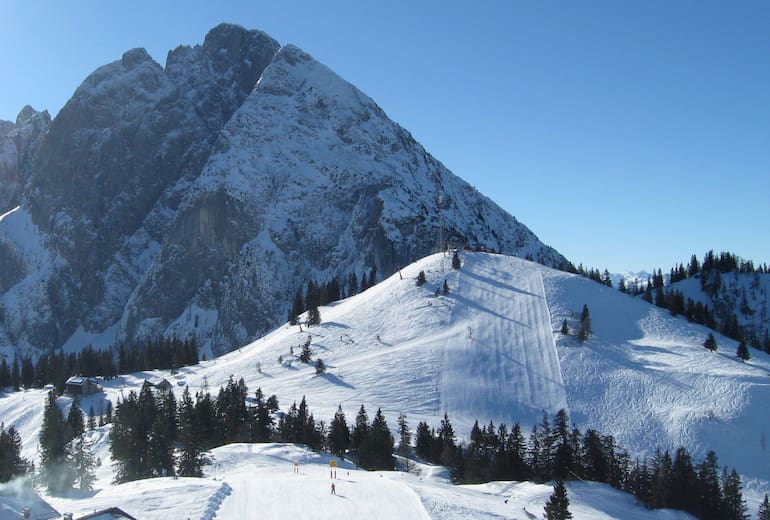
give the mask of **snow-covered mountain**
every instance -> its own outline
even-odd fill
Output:
[[[451,258],[438,253],[412,264],[361,294],[320,309],[322,324],[311,328],[283,325],[256,341],[219,358],[181,369],[177,374],[150,372],[127,375],[105,382],[105,393],[83,400],[82,407],[98,409],[106,398],[115,403],[130,390],[138,390],[145,378],[156,381],[165,376],[175,383],[178,395],[185,384],[195,391],[207,385],[214,392],[232,376],[243,377],[251,393],[260,387],[266,395],[276,394],[284,410],[305,396],[315,418],[329,422],[340,403],[350,418],[363,403],[369,411],[381,408],[392,430],[399,414],[404,413],[413,427],[421,420],[435,426],[447,412],[459,437],[467,439],[474,421],[520,422],[524,431],[563,406],[581,430],[592,428],[611,435],[635,457],[651,456],[656,447],[672,450],[685,445],[697,461],[714,449],[721,464],[740,471],[750,513],[770,488],[770,454],[765,446],[770,420],[763,407],[770,396],[770,355],[757,351],[745,364],[735,357],[735,342],[717,334],[720,350],[711,353],[701,345],[709,331],[669,312],[584,278],[510,256],[461,252],[462,269],[451,269]],[[452,488],[430,476],[430,468],[423,468],[422,479],[388,474],[389,485],[419,499],[409,513],[416,518],[495,517],[527,517],[522,508],[539,516],[549,487],[503,483]],[[253,496],[239,475],[250,470],[264,475],[285,472],[290,479],[290,462],[309,460],[308,485],[326,494],[324,459],[283,447],[251,447],[247,445],[214,452],[221,464],[208,467],[207,476],[221,478],[233,491],[219,500],[217,518],[235,518],[247,505],[268,504],[277,510],[289,501]],[[222,482],[161,480],[153,483],[166,490],[143,500],[147,482],[112,487],[106,427],[93,432],[103,465],[99,470],[99,492],[92,500],[70,499],[54,502],[62,510],[84,510],[89,503],[114,503],[144,518],[161,518],[151,511],[167,495],[197,491],[214,497]],[[35,459],[45,391],[30,390],[4,395],[0,400],[0,415],[20,430],[26,456]],[[650,512],[632,504],[628,498],[599,486],[573,484],[583,510],[576,518],[674,518],[670,512]],[[318,376],[313,366],[298,362],[300,347],[310,337],[314,359],[323,358],[327,374]],[[594,335],[581,344],[574,334],[584,304],[589,307]],[[368,493],[370,475],[355,474],[349,493]],[[419,288],[414,281],[421,270],[428,282]],[[565,318],[572,333],[563,336],[560,331]],[[450,293],[436,295],[446,280]]]
[[[264,33],[224,24],[212,29],[201,46],[175,48],[162,68],[141,48],[91,73],[53,121],[26,108],[15,124],[0,124],[0,205],[0,265],[0,346],[15,350],[77,349],[174,334],[183,338],[195,333],[201,344],[219,354],[259,336],[284,319],[296,289],[311,280],[323,283],[376,269],[381,277],[436,249],[439,242],[468,243],[562,267],[569,263],[512,217],[430,156],[403,128],[391,121],[371,99],[297,47],[282,46]]]

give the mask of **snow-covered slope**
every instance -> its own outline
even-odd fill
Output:
[[[339,404],[350,418],[363,403],[370,413],[381,407],[392,429],[399,414],[404,412],[413,428],[422,419],[435,426],[446,411],[460,437],[467,437],[474,421],[520,422],[524,430],[564,406],[581,429],[592,428],[611,435],[634,456],[649,456],[655,448],[674,449],[684,444],[699,461],[709,449],[717,452],[720,464],[736,468],[742,475],[750,512],[770,486],[770,455],[761,442],[770,432],[770,418],[762,408],[770,396],[770,357],[759,352],[746,364],[734,358],[735,343],[718,335],[720,350],[713,354],[701,346],[708,330],[646,303],[585,279],[510,256],[461,252],[462,269],[452,270],[450,256],[433,255],[408,266],[364,293],[321,309],[322,325],[308,329],[285,325],[262,338],[219,358],[179,370],[178,374],[150,372],[124,376],[105,383],[105,395],[83,405],[98,408],[100,398],[116,401],[130,389],[138,389],[146,376],[155,381],[165,376],[176,383],[178,393],[185,384],[195,391],[206,385],[214,391],[231,376],[243,377],[251,392],[260,386],[266,395],[276,394],[284,410],[305,395],[315,418],[329,422]],[[448,496],[459,496],[475,505],[485,493],[496,504],[504,493],[520,494],[527,504],[543,501],[550,491],[543,487],[499,485],[454,488],[431,485],[420,500],[432,518],[452,517],[459,509],[445,509]],[[25,391],[0,397],[0,415],[20,429],[26,456],[35,458],[43,391]],[[559,333],[564,318],[574,331],[584,303],[590,310],[594,334],[585,344]],[[301,348],[309,336],[314,359],[322,358],[329,372],[322,376],[298,360]],[[224,499],[221,510],[235,511],[258,498]],[[624,505],[609,512],[588,497],[585,506],[603,510],[604,518],[623,518]],[[110,480],[109,457],[102,441],[102,483]],[[414,281],[421,270],[429,282],[419,288]],[[449,294],[436,296],[445,281]],[[601,491],[604,503],[618,505]],[[501,514],[494,505],[483,514]],[[262,466],[264,459],[247,462],[243,464]],[[275,462],[291,477],[285,462]],[[572,486],[589,494],[592,487]],[[414,490],[423,485],[419,480],[409,485]],[[582,518],[602,518],[595,511]]]
[[[344,461],[340,461],[335,480],[336,496],[330,493],[329,457],[292,445],[264,444],[260,445],[238,444],[215,449],[212,455],[214,462],[203,479],[183,478],[159,478],[127,483],[99,491],[92,497],[78,499],[53,497],[50,503],[60,511],[74,512],[76,517],[94,510],[117,506],[136,517],[145,520],[164,520],[171,518],[238,520],[262,518],[277,519],[289,518],[313,520],[358,517],[387,520],[398,518],[409,520],[473,518],[478,519],[521,518],[541,518],[544,505],[553,488],[549,486],[529,483],[494,483],[470,486],[453,486],[442,476],[429,473],[431,468],[418,466],[413,473],[360,471]],[[693,518],[683,513],[667,510],[651,511],[636,503],[632,498],[605,485],[572,483],[568,486],[571,512],[576,520],[672,520]]]

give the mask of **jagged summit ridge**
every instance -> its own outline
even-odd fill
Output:
[[[436,248],[440,235],[455,244],[470,243],[560,266],[568,262],[517,221],[430,156],[408,132],[389,119],[373,100],[296,46],[280,44],[262,32],[223,23],[210,31],[201,45],[179,47],[169,52],[164,68],[140,48],[90,74],[51,124],[41,130],[32,158],[18,167],[26,181],[14,196],[0,194],[21,204],[22,210],[6,218],[2,228],[25,225],[52,261],[43,268],[23,264],[6,278],[0,302],[15,319],[0,318],[0,338],[10,347],[79,348],[90,342],[105,345],[163,335],[196,336],[215,352],[227,351],[263,333],[284,318],[294,292],[311,279],[322,282],[375,268],[383,276]],[[28,245],[15,243],[6,232],[4,260],[18,262]],[[33,288],[35,305],[10,294],[20,283]]]

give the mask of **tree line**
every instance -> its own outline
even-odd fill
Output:
[[[329,424],[316,420],[304,398],[281,415],[275,394],[266,398],[260,388],[250,398],[243,378],[236,380],[231,376],[214,399],[206,387],[192,396],[187,386],[178,403],[172,391],[162,391],[146,381],[139,392],[132,391],[115,406],[110,448],[116,470],[115,483],[167,475],[202,476],[208,450],[235,442],[279,442],[305,444],[311,449],[354,460],[363,470],[392,470],[395,466],[394,454],[398,453],[407,461],[413,454],[423,461],[449,467],[451,480],[457,484],[480,483],[494,480],[545,481],[585,480],[605,483],[636,496],[646,507],[681,509],[703,519],[744,519],[747,510],[742,495],[740,478],[735,470],[719,469],[716,454],[712,451],[698,464],[682,446],[673,453],[657,450],[651,460],[631,460],[627,451],[619,447],[612,436],[589,429],[583,435],[562,409],[551,420],[546,413],[526,437],[519,424],[474,424],[467,445],[457,444],[455,431],[446,413],[437,430],[420,421],[413,436],[405,415],[398,416],[399,448],[394,452],[395,440],[380,408],[371,421],[363,404],[350,426],[340,404]],[[55,494],[77,487],[86,490],[93,487],[95,461],[84,434],[86,425],[92,430],[96,421],[91,409],[87,424],[78,401],[74,400],[65,418],[51,390],[45,400],[40,439],[39,482]],[[31,472],[34,467],[20,456],[21,444],[17,431],[0,426],[0,481]]]
[[[319,306],[324,306],[364,291],[373,286],[377,283],[377,271],[375,267],[361,273],[361,280],[354,271],[347,279],[340,282],[339,278],[335,276],[325,284],[310,280],[303,291],[302,287],[297,289],[288,314],[288,322],[292,325],[299,325],[299,317],[307,311],[307,324],[312,326],[320,323]]]
[[[662,269],[654,270],[652,275],[645,281],[634,280],[630,288],[622,278],[618,287],[621,292],[641,297],[650,303],[670,311],[673,316],[684,316],[688,321],[703,325],[739,342],[744,341],[751,347],[770,353],[770,331],[767,327],[743,326],[738,316],[751,317],[758,311],[749,305],[745,288],[730,288],[725,286],[724,281],[725,275],[729,273],[737,275],[754,275],[750,291],[759,290],[759,275],[770,274],[767,264],[756,265],[750,260],[745,260],[730,252],[722,252],[718,254],[711,250],[704,255],[702,263],[694,253],[687,264],[680,263],[670,269],[668,290],[667,290]],[[698,278],[702,291],[708,295],[714,303],[713,307],[684,296],[683,292],[673,288],[671,285],[689,278]],[[577,273],[609,287],[613,286],[609,270],[586,269],[581,264],[577,269]],[[740,294],[730,294],[736,291]]]
[[[602,482],[634,495],[649,508],[668,508],[684,510],[701,519],[744,519],[747,512],[742,495],[740,478],[735,470],[729,471],[726,467],[719,471],[716,454],[711,450],[702,462],[695,464],[685,447],[678,448],[672,457],[669,451],[657,451],[651,460],[631,460],[627,451],[619,447],[612,435],[603,435],[592,428],[583,433],[575,426],[570,427],[567,413],[561,409],[551,420],[546,414],[526,437],[517,422],[509,429],[506,424],[480,426],[477,421],[472,428],[468,445],[457,445],[451,424],[446,414],[437,430],[432,429],[423,421],[417,427],[415,448],[417,456],[429,462],[449,466],[451,481],[458,484],[473,484],[499,480],[533,481],[537,482],[575,480]]]
[[[115,482],[119,483],[162,475],[201,476],[206,451],[226,444],[244,442],[279,442],[304,444],[314,450],[325,451],[341,457],[353,455],[360,467],[367,469],[393,469],[393,438],[380,409],[370,423],[365,409],[362,405],[353,428],[348,428],[344,413],[340,407],[329,425],[315,419],[304,397],[298,405],[295,401],[284,414],[278,413],[279,405],[275,395],[266,398],[259,388],[251,399],[243,379],[236,380],[231,376],[214,399],[206,389],[198,392],[193,397],[186,387],[178,404],[173,393],[154,390],[151,384],[145,383],[139,393],[132,391],[116,405],[113,423],[111,451],[116,468]]]
[[[0,362],[0,388],[11,388],[15,391],[25,388],[42,388],[51,383],[59,394],[63,393],[66,381],[71,377],[77,375],[88,377],[101,376],[108,380],[120,374],[155,369],[174,369],[199,363],[196,337],[184,340],[174,337],[127,345],[122,344],[116,349],[98,350],[89,345],[79,352],[66,354],[62,352],[42,354],[35,362],[30,354],[22,358],[15,355],[10,367],[4,357]]]

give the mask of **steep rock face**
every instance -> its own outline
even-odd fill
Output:
[[[524,226],[443,167],[365,95],[297,47],[280,45],[263,33],[223,24],[210,31],[202,45],[171,50],[164,69],[142,49],[129,50],[122,58],[93,72],[49,126],[41,127],[33,155],[7,154],[21,188],[0,190],[8,201],[19,200],[23,209],[7,216],[0,226],[0,261],[12,267],[0,281],[0,342],[48,349],[60,346],[72,337],[111,331],[109,341],[131,341],[161,334],[195,335],[215,352],[227,351],[282,322],[295,290],[311,279],[323,281],[375,267],[383,275],[437,248],[441,237],[459,245],[467,242],[559,266],[568,264],[562,256],[544,245]],[[20,127],[0,126],[0,145]],[[28,300],[18,296],[21,286],[39,296]]]
[[[168,225],[179,199],[176,184],[197,176],[221,127],[245,98],[277,50],[279,45],[263,33],[223,24],[210,32],[202,46],[180,47],[170,53],[165,70],[142,49],[127,51],[122,59],[98,69],[86,79],[53,122],[40,153],[31,184],[36,196],[28,198],[33,219],[48,236],[64,262],[59,278],[72,281],[64,290],[79,302],[60,321],[85,324],[89,329],[100,330],[118,320],[148,256],[152,256]]]
[[[51,118],[47,111],[38,112],[26,105],[18,115],[15,124],[7,121],[0,121],[0,215],[17,206],[26,187],[27,178],[25,174],[30,171],[42,138],[46,133],[51,123]]]
[[[166,324],[192,314],[190,308],[207,308],[218,313],[212,342],[215,351],[227,350],[272,327],[286,315],[287,305],[299,284],[310,279],[322,282],[375,266],[379,273],[390,273],[406,263],[437,249],[441,225],[446,238],[455,243],[481,243],[496,250],[535,257],[554,266],[567,262],[556,252],[542,245],[530,231],[431,157],[405,130],[390,120],[371,99],[296,47],[283,46],[250,95],[223,130],[204,169],[187,196],[160,254],[163,260],[154,264],[132,297],[122,330],[127,337],[162,333]],[[172,288],[175,283],[184,286],[184,297]]]

